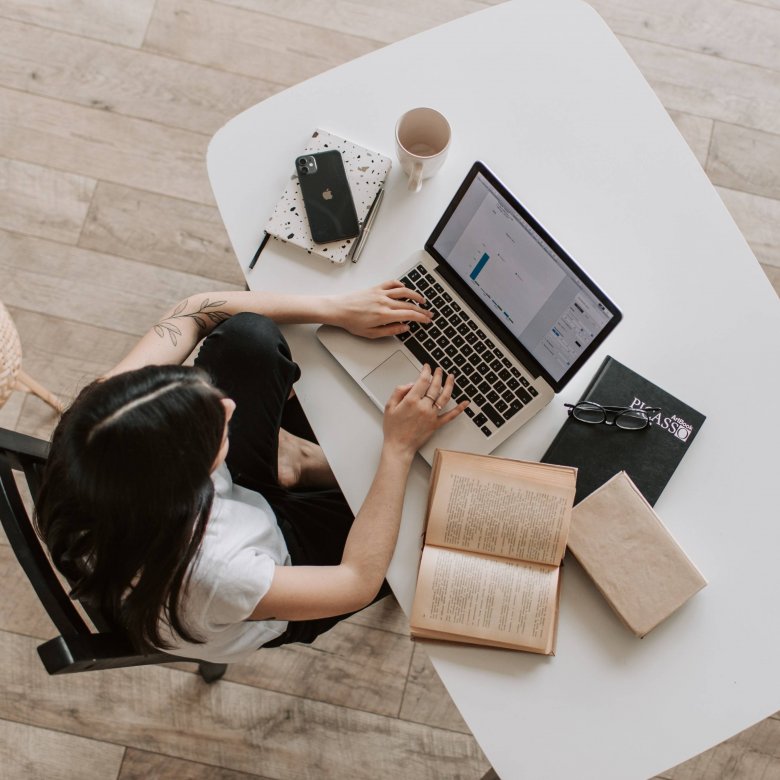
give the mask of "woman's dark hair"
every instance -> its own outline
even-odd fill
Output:
[[[54,433],[36,505],[36,527],[50,551],[54,563],[73,585],[71,596],[95,605],[109,620],[123,628],[139,651],[170,647],[160,634],[161,618],[186,641],[201,641],[190,633],[179,613],[192,562],[197,554],[210,513],[214,492],[210,474],[222,443],[226,416],[220,393],[201,370],[176,366],[149,366],[92,383],[83,390],[63,416]]]

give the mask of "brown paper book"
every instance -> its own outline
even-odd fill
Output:
[[[575,491],[576,468],[535,463],[437,449],[434,459],[428,505],[425,537],[410,625],[412,637],[477,644],[554,655],[556,641],[562,560],[566,546]]]
[[[569,548],[617,614],[637,636],[643,637],[708,583],[683,551],[625,472],[620,472],[576,506],[572,514]]]

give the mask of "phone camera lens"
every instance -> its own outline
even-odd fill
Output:
[[[317,164],[314,156],[303,156],[295,159],[295,165],[297,172],[298,170],[299,175],[304,176],[311,174],[316,174],[317,170]]]

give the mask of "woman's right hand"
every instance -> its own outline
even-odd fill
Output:
[[[413,455],[430,437],[434,432],[462,413],[468,405],[468,400],[445,412],[441,412],[450,401],[454,385],[454,377],[451,373],[442,384],[442,369],[437,367],[433,374],[426,363],[415,383],[400,386],[396,388],[385,406],[383,427],[385,444],[397,448],[402,453]]]
[[[337,325],[356,335],[368,338],[378,338],[395,335],[409,330],[408,322],[431,323],[432,314],[424,308],[425,299],[419,292],[406,288],[403,283],[397,280],[391,280],[365,290],[351,292],[325,298],[328,303],[328,313],[322,318],[323,322]]]

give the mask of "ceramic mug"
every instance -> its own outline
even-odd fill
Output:
[[[451,129],[448,121],[441,113],[432,108],[420,107],[409,110],[403,114],[397,123],[395,133],[397,155],[403,170],[409,177],[408,189],[417,193],[421,188],[422,181],[434,175],[442,165],[447,155],[451,137]]]

